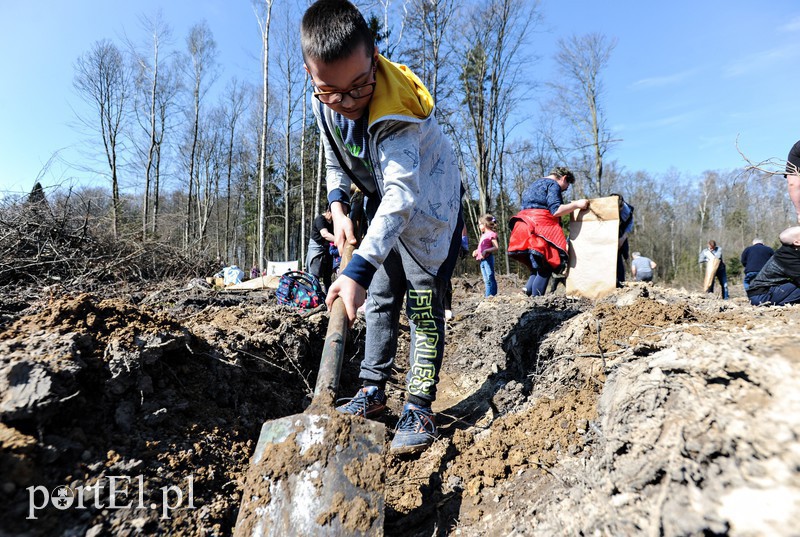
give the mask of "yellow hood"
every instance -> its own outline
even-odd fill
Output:
[[[394,63],[379,54],[375,92],[370,103],[369,118],[369,125],[388,117],[411,117],[419,119],[425,119],[432,113],[434,106],[433,98],[418,77],[405,65]]]

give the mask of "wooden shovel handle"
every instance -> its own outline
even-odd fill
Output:
[[[327,395],[326,399],[333,400],[338,389],[341,368],[349,325],[349,321],[344,303],[341,297],[337,297],[331,306],[328,325],[316,384],[314,392],[315,401],[322,395]],[[343,270],[352,258],[356,246],[348,242],[344,249],[339,270]]]

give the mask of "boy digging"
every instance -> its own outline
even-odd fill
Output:
[[[346,242],[356,243],[352,222],[348,216],[350,184],[354,182],[365,195],[369,228],[351,261],[331,286],[326,299],[329,308],[337,297],[342,298],[352,326],[358,308],[366,302],[366,342],[360,377],[363,387],[339,411],[372,419],[386,409],[385,387],[396,355],[400,314],[404,297],[411,330],[410,367],[406,378],[407,398],[390,448],[393,453],[411,453],[424,450],[435,440],[436,428],[431,405],[434,400],[444,348],[444,296],[459,252],[463,223],[461,215],[461,180],[451,145],[436,121],[432,97],[417,77],[405,66],[391,62],[380,55],[366,22],[356,7],[344,0],[319,0],[309,7],[302,20],[301,39],[304,62],[315,89],[313,107],[321,132],[325,150],[328,200],[333,217],[335,241],[341,252]]]

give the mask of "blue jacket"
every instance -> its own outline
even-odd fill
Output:
[[[744,249],[741,255],[740,259],[744,267],[744,273],[759,272],[774,253],[773,249],[763,244],[757,243]]]

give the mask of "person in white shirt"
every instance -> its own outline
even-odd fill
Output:
[[[702,264],[711,261],[715,258],[719,260],[719,264],[715,274],[715,279],[719,280],[722,290],[722,297],[725,301],[729,298],[726,269],[725,264],[722,258],[722,248],[718,246],[714,240],[708,240],[708,247],[701,251],[699,257],[698,262]],[[714,292],[714,279],[712,279],[708,290],[709,294]]]

